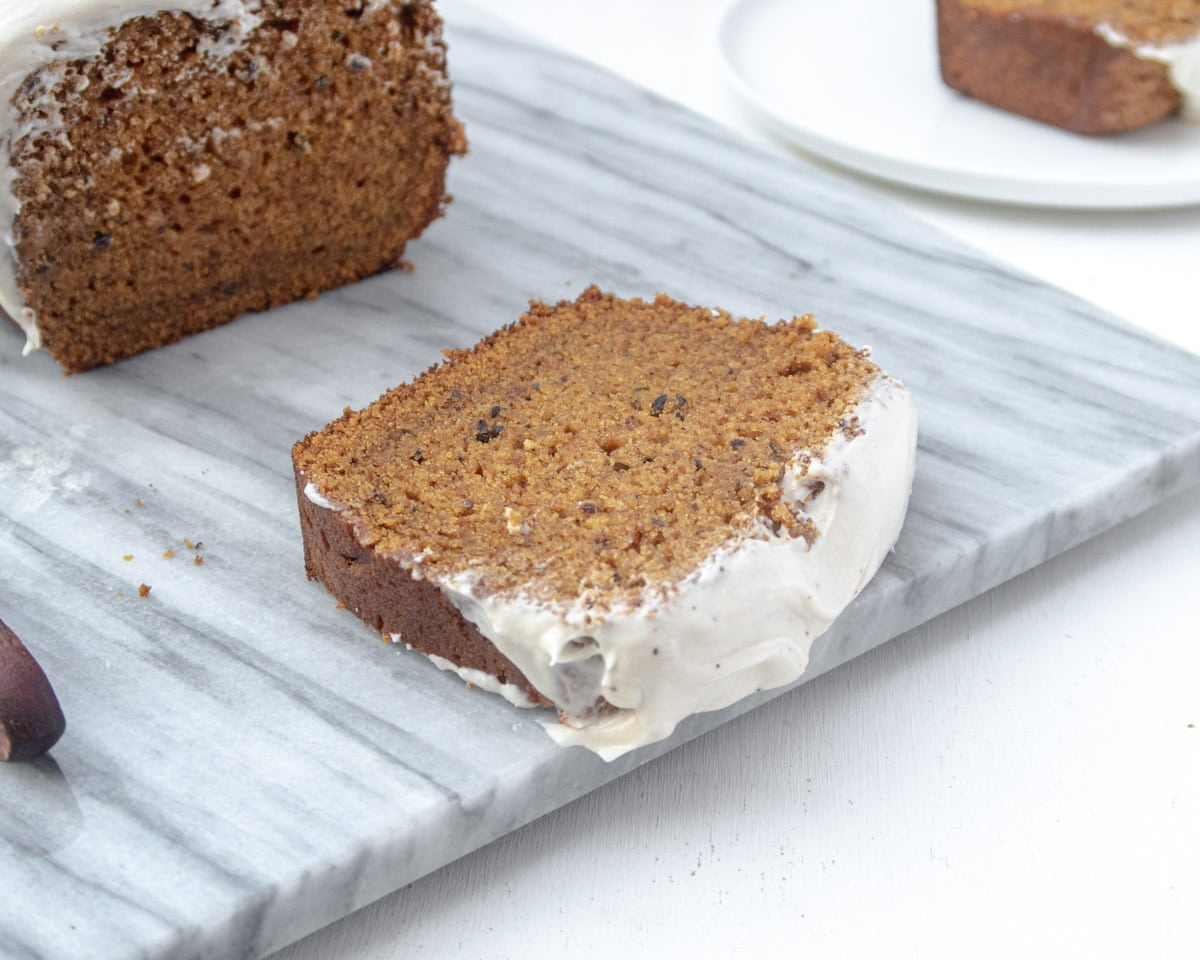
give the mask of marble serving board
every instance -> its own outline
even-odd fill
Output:
[[[909,383],[923,421],[915,487],[904,535],[878,577],[815,649],[808,680],[1200,480],[1200,359],[1149,338],[1067,294],[992,263],[846,181],[742,143],[734,135],[598,70],[499,29],[459,3],[445,2],[457,100],[473,149],[452,168],[453,206],[408,252],[414,267],[235,324],[114,367],[65,379],[46,356],[20,357],[21,335],[0,329],[0,615],[26,640],[56,684],[70,727],[49,760],[0,768],[0,956],[11,959],[258,957],[336,919],[761,703],[779,690],[686,722],[673,739],[607,764],[585,750],[554,747],[533,717],[380,640],[304,576],[289,456],[291,443],[313,429],[519,315],[528,299],[572,297],[593,281],[627,296],[658,292],[770,319],[811,311]]]

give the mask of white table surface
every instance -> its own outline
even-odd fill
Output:
[[[1200,952],[1200,491],[1195,489],[455,863],[277,954],[275,960],[391,960],[403,957],[623,957],[1088,957],[1195,958]],[[1187,349],[1200,353],[1200,208],[1126,213],[1041,211],[943,198],[865,180],[862,184],[996,257],[1060,285]],[[720,0],[508,0],[494,8],[528,29],[785,152],[750,123],[725,87],[712,44]]]

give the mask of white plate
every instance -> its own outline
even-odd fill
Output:
[[[719,29],[719,51],[735,90],[760,121],[797,145],[837,163],[879,177],[938,192],[1011,203],[1078,208],[1138,208],[1200,204],[1200,125],[1171,118],[1136,133],[1101,139],[1083,137],[1000,111],[951,91],[941,82],[938,69],[934,0],[738,0],[727,10]]]

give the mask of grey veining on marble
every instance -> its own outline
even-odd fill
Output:
[[[811,311],[909,384],[923,419],[915,489],[903,537],[879,576],[815,649],[808,680],[1200,480],[1200,359],[1143,335],[1071,296],[1002,268],[831,175],[740,143],[733,135],[604,73],[488,25],[460,3],[447,3],[452,74],[473,151],[452,168],[453,206],[408,252],[415,273],[394,272],[87,375],[64,378],[46,356],[20,358],[21,333],[0,331],[0,614],[38,656],[57,687],[70,727],[50,760],[0,770],[0,958],[256,957],[280,947],[780,693],[688,720],[673,739],[607,765],[586,751],[554,747],[530,716],[382,643],[304,577],[288,451],[297,438],[437,361],[441,348],[465,346],[521,313],[527,300],[573,297],[591,281],[628,296],[658,292],[771,319]]]

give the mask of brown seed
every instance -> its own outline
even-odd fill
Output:
[[[34,759],[47,751],[59,740],[65,729],[65,720],[57,698],[44,672],[20,639],[0,620],[0,761],[20,761]]]

